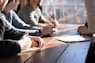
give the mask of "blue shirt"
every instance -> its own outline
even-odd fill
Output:
[[[22,21],[12,9],[9,14],[7,14],[4,12],[2,12],[4,15],[6,19],[6,22],[7,20],[9,24],[10,23],[13,27],[18,29],[20,31],[32,33],[38,32],[39,31],[40,33],[40,28],[33,26],[31,26]]]

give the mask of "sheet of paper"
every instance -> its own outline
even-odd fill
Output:
[[[85,37],[78,35],[70,35],[72,36],[68,35],[66,36],[58,37],[55,39],[65,42],[77,42],[86,41],[90,41],[90,37],[86,36]]]
[[[21,49],[21,53],[24,52],[36,52],[41,51],[41,49],[37,47],[33,47],[28,49],[22,50]]]

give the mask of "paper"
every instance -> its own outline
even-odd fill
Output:
[[[78,35],[70,35],[72,36],[69,35],[67,36],[57,37],[57,41],[58,40],[65,42],[78,42],[85,41],[89,41],[90,39],[90,37],[86,36],[85,37]]]
[[[53,32],[57,32],[57,28],[53,28]]]
[[[31,47],[31,48],[23,50],[21,50],[21,54],[23,52],[36,52],[41,51],[41,49],[37,47]]]

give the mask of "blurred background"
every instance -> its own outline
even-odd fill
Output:
[[[84,3],[84,0],[42,0],[41,4],[42,8],[42,12],[47,19],[53,18],[57,20],[58,21],[60,22],[58,23],[66,24],[64,23],[69,24],[84,24],[86,22],[87,14],[86,16],[86,11]]]

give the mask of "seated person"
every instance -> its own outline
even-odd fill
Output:
[[[5,7],[8,1],[9,0],[0,0],[0,58],[3,57],[15,55],[21,51],[21,49],[27,49],[31,47],[31,45],[37,46],[38,47],[42,47],[43,43],[42,39],[38,37],[38,38],[33,39],[33,38],[30,37],[26,34],[28,33],[23,33],[15,30],[13,29],[9,26],[8,27],[6,21],[3,20],[1,10],[2,12]],[[10,37],[11,38],[5,38],[7,39],[3,38],[6,36]],[[6,35],[5,32],[6,31],[10,33]],[[35,39],[38,41],[36,42],[37,41],[34,42]],[[39,42],[39,45],[36,44]]]
[[[44,34],[42,35],[48,34],[53,32],[49,31],[51,32],[44,32],[45,29],[41,30],[40,28],[33,26],[31,26],[23,22],[12,9],[16,7],[18,5],[19,1],[20,0],[9,0],[8,4],[7,5],[2,12],[3,16],[4,18],[5,16],[6,21],[9,21],[6,23],[11,24],[9,25],[15,28],[19,30],[17,31],[29,32],[31,36],[32,34],[32,36],[35,35],[33,36],[38,35]],[[42,32],[42,33],[41,34],[41,32]]]
[[[87,33],[85,34],[90,34],[91,35],[95,34],[95,16],[94,18],[95,14],[95,0],[85,0],[85,5],[87,16],[87,20],[88,28],[85,26],[79,28],[79,31],[84,34],[85,31]],[[82,30],[83,30],[83,31],[82,32]]]
[[[39,7],[41,0],[36,0],[38,1],[32,0],[28,0],[28,4],[27,4],[22,8],[18,11],[18,15],[24,22],[33,26],[37,26],[43,28],[43,29],[47,27],[49,28],[54,28],[55,26],[56,25],[52,24],[52,22],[48,20],[43,16],[40,8]],[[54,31],[52,29],[50,30]]]

